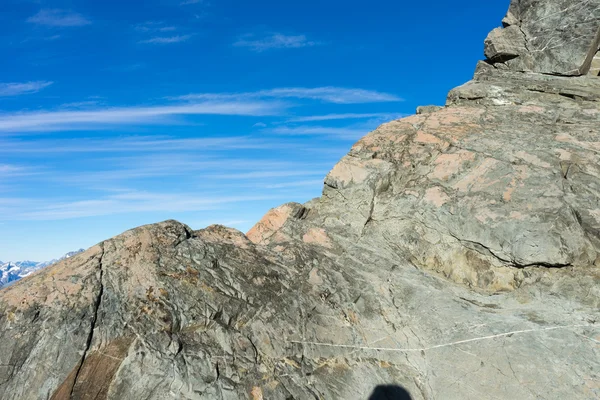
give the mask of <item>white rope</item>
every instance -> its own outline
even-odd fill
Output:
[[[558,326],[543,328],[520,330],[486,336],[468,339],[421,348],[396,348],[374,347],[349,345],[302,341],[288,341],[291,343],[301,344],[330,347],[347,348],[362,350],[391,351],[392,352],[417,352],[426,351],[468,343],[509,336],[517,334],[521,334],[538,332],[586,327],[589,328],[596,328],[600,327],[595,325],[568,325],[566,326]],[[597,342],[596,340],[586,337],[591,340]]]

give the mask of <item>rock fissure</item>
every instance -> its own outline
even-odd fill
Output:
[[[491,256],[504,263],[516,268],[521,269],[532,267],[557,268],[564,268],[571,267],[573,263],[555,263],[541,262],[521,263],[513,259],[505,258],[500,256],[488,246],[480,242],[461,238],[460,238],[449,231],[450,235],[460,242],[469,244],[474,245],[474,249],[482,254]],[[480,249],[486,250],[482,253]]]
[[[98,293],[93,304],[92,314],[92,318],[90,322],[90,328],[88,336],[86,340],[85,347],[75,374],[69,395],[69,399],[72,398],[81,372],[84,365],[93,341],[94,333],[98,321],[98,317],[104,291],[103,275],[104,273],[103,260],[105,248],[103,244],[101,244],[101,253],[99,257],[98,280]]]
[[[522,27],[523,21],[521,20],[517,25],[519,29],[523,36],[524,42],[525,51],[528,52],[530,52],[529,45],[529,41],[528,37],[526,33],[523,29]],[[516,55],[515,58],[519,56],[517,55]]]

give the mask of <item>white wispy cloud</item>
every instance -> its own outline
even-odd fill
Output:
[[[203,179],[203,187],[206,187],[208,179],[218,179],[221,186],[223,179],[238,179],[238,175],[246,179],[257,179],[286,176],[298,176],[299,174],[313,172],[322,175],[324,170],[310,170],[303,164],[275,161],[244,159],[232,159],[228,157],[214,158],[207,156],[200,157],[180,154],[167,154],[159,155],[153,154],[144,156],[113,158],[97,158],[106,170],[97,171],[62,173],[51,179],[58,182],[82,184],[87,185],[91,182],[99,183],[128,181],[146,178],[153,179],[169,176],[189,177],[191,172],[196,179]],[[322,165],[325,170],[329,165]]]
[[[384,119],[394,119],[398,118],[402,116],[401,114],[383,113],[366,113],[362,114],[358,113],[347,113],[343,114],[333,114],[310,116],[304,116],[291,118],[286,121],[289,122],[308,122],[323,121],[336,120],[359,119],[367,119],[371,118]]]
[[[352,88],[326,87],[318,88],[283,88],[267,91],[268,94],[275,97],[288,97],[305,98],[318,100],[322,100],[334,103],[343,104],[382,102],[392,102],[401,101],[400,97],[390,94],[376,91]]]
[[[3,174],[10,173],[21,170],[21,168],[14,166],[6,164],[0,164],[0,173]]]
[[[0,141],[0,154],[9,154],[20,153],[31,154],[40,153],[44,154],[55,153],[101,153],[124,152],[130,153],[151,152],[188,151],[207,150],[211,151],[224,150],[253,149],[265,149],[279,147],[283,145],[262,139],[245,136],[237,136],[213,138],[175,138],[155,136],[134,136],[132,137],[123,137],[96,139],[85,138],[44,140],[6,140]]]
[[[35,93],[40,91],[45,88],[53,84],[53,82],[49,81],[30,81],[32,82],[14,83],[0,83],[0,97],[16,96],[18,95]]]
[[[151,44],[170,44],[184,42],[190,39],[192,36],[190,33],[185,35],[166,36],[158,37],[154,37],[146,40],[142,40],[138,43]]]
[[[198,4],[202,4],[206,2],[203,0],[185,0],[180,3],[180,5],[185,5]]]
[[[291,127],[283,126],[274,128],[268,132],[281,135],[316,135],[333,136],[352,140],[364,136],[369,130],[353,127],[349,128],[345,127],[307,126],[301,126]]]
[[[27,22],[45,26],[58,27],[78,27],[91,24],[91,21],[78,13],[67,10],[57,9],[42,9],[36,14],[27,19]]]
[[[198,211],[219,209],[226,204],[265,200],[278,198],[278,196],[269,195],[259,196],[252,195],[234,196],[203,196],[197,193],[165,193],[129,191],[93,199],[74,201],[56,201],[24,199],[0,199],[0,205],[4,205],[0,211],[0,218],[7,220],[57,220],[128,213],[153,212],[181,212]]]
[[[258,171],[241,172],[221,174],[207,175],[207,177],[222,179],[240,180],[274,178],[283,178],[299,176],[323,176],[323,170],[312,169],[306,170],[295,168],[296,169],[282,170],[276,170],[274,169]]]
[[[22,176],[33,175],[38,173],[36,170],[30,167],[26,167],[17,165],[5,164],[0,164],[0,179],[5,178],[10,178]]]
[[[177,27],[169,25],[167,25],[162,21],[146,21],[146,22],[134,25],[134,29],[141,32],[171,32],[177,30]]]
[[[306,88],[298,87],[278,88],[253,92],[231,93],[201,93],[172,97],[173,100],[185,100],[189,101],[206,100],[226,100],[239,99],[262,98],[292,98],[318,100],[338,104],[351,104],[385,102],[397,102],[403,100],[399,97],[390,93],[354,88],[346,88],[327,86],[329,87]]]
[[[93,100],[88,100],[90,101],[85,101],[75,102],[65,103],[60,106],[60,108],[71,109],[83,109],[97,106],[100,102]]]
[[[0,114],[0,132],[43,132],[77,130],[90,130],[112,125],[122,125],[133,124],[146,125],[173,122],[173,117],[188,115],[230,115],[255,116],[278,115],[283,107],[280,103],[255,101],[256,102],[207,102],[181,105],[146,107],[108,108],[95,110],[26,112],[9,114]]]
[[[169,25],[162,21],[148,21],[134,25],[133,28],[137,31],[146,34],[146,38],[138,41],[138,43],[149,44],[169,44],[185,42],[193,36],[192,34],[176,34],[166,35],[169,33],[181,30],[178,26]]]
[[[320,43],[310,40],[304,35],[287,35],[279,33],[270,33],[265,35],[259,36],[255,34],[246,34],[239,38],[234,44],[234,46],[241,47],[246,47],[256,52],[261,52],[273,49],[285,49],[309,47],[319,45]]]
[[[42,179],[47,176],[48,170],[40,165],[26,165],[4,164],[0,163],[0,188],[7,190],[12,188],[14,190],[16,185],[21,185],[31,179]]]
[[[318,187],[323,184],[324,179],[316,179],[312,180],[306,180],[286,182],[277,184],[271,184],[263,186],[268,189],[274,189],[287,188],[300,187],[309,186]]]

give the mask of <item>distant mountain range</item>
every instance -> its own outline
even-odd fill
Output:
[[[42,262],[32,261],[16,261],[6,262],[0,261],[0,287],[5,286],[25,277],[38,270],[56,263],[62,260],[73,256],[84,251],[84,249],[78,249],[80,250],[73,251],[66,254],[60,258]]]

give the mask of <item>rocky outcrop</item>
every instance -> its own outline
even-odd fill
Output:
[[[414,268],[410,263],[384,251],[366,248],[363,241],[348,247],[324,229],[314,227],[293,213],[268,245],[254,244],[240,232],[216,225],[196,232],[174,220],[134,229],[3,290],[1,300],[0,339],[0,396],[4,399],[42,398],[61,399],[111,398],[159,399],[164,398],[366,399],[381,384],[400,384],[416,399],[508,398],[592,398],[597,395],[598,363],[598,272],[582,274],[572,270],[551,270],[536,283],[508,293],[491,296],[458,286]]]
[[[553,0],[549,1],[531,0],[513,0],[506,16],[503,20],[503,28],[494,29],[485,41],[485,54],[491,64],[511,70],[573,76],[587,74],[594,56],[600,44],[600,0],[575,1],[571,0]]]
[[[551,268],[574,267],[584,269],[596,266],[599,252],[598,232],[600,228],[598,134],[600,115],[600,79],[592,77],[567,78],[543,75],[527,75],[498,69],[481,62],[474,80],[452,91],[446,108],[385,124],[359,141],[326,178],[324,196],[314,208],[320,219],[316,223],[341,236],[352,236],[370,248],[387,249],[395,257],[404,257],[422,268],[435,270],[460,283],[493,291],[514,289],[539,272]]]
[[[326,177],[322,196],[305,204],[289,203],[272,210],[246,235],[231,228],[213,226],[197,231],[175,221],[136,228],[20,281],[0,292],[0,399],[366,399],[389,393],[414,399],[591,399],[600,397],[600,78],[584,70],[570,74],[575,48],[543,50],[545,56],[523,54],[509,60],[491,59],[478,65],[474,80],[450,92],[445,108],[423,107],[416,116],[390,122],[361,139]],[[595,3],[513,1],[505,26],[520,26],[529,35],[542,35],[551,8],[573,12],[563,19],[565,33],[588,26]],[[521,57],[535,68],[519,68],[513,61]]]

